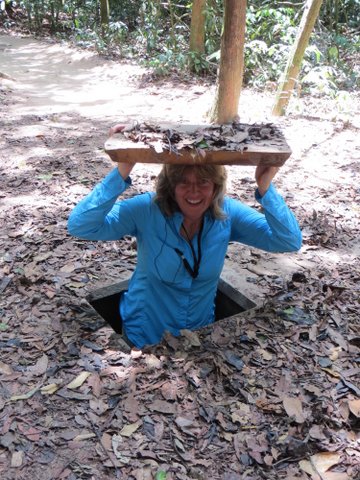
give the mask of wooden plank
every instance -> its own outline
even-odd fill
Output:
[[[105,297],[109,297],[120,293],[127,290],[129,284],[130,278],[116,283],[99,288],[96,290],[91,292],[86,296],[86,300],[90,303],[96,301]]]
[[[230,146],[235,145],[237,149],[225,149],[226,147],[220,149],[190,147],[192,148],[177,148],[161,151],[161,145],[157,152],[150,143],[142,141],[135,141],[125,133],[116,134],[108,139],[105,144],[105,151],[114,162],[133,163],[187,164],[191,165],[204,164],[239,165],[257,165],[280,166],[284,164],[291,154],[291,150],[287,144],[283,136],[277,130],[277,135],[273,138],[254,140],[250,138],[236,146],[233,141]],[[176,128],[177,132],[186,134],[214,126],[184,125],[171,125],[172,131]],[[168,124],[160,128],[169,128]]]

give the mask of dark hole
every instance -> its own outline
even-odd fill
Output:
[[[105,287],[95,291],[90,294],[87,299],[90,304],[96,311],[113,329],[118,334],[122,334],[122,324],[119,312],[119,303],[122,293],[127,290],[128,281],[123,281],[111,286]],[[234,288],[222,279],[220,279],[215,300],[215,320],[218,321],[243,312],[256,306],[257,305],[240,292]]]

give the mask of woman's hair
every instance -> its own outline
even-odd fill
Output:
[[[211,214],[214,219],[224,219],[225,217],[222,207],[226,186],[227,173],[225,167],[221,165],[213,165],[209,164],[203,165],[187,165],[165,164],[158,176],[156,182],[156,194],[154,200],[165,215],[169,216],[180,210],[175,199],[175,186],[182,181],[187,169],[192,169],[198,178],[204,180],[210,180],[215,184],[213,200],[209,208]]]

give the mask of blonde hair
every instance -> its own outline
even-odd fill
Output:
[[[221,165],[188,165],[164,164],[164,165],[156,180],[156,194],[154,200],[165,215],[170,216],[180,209],[175,199],[175,187],[182,181],[187,169],[192,169],[198,178],[204,180],[209,180],[213,182],[215,186],[214,191],[214,197],[209,209],[211,214],[214,219],[224,219],[225,217],[222,207],[226,186],[227,173],[225,167]]]

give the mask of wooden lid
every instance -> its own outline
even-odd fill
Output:
[[[113,161],[127,163],[151,163],[190,164],[255,165],[282,166],[291,155],[291,151],[281,131],[272,124],[196,125],[175,125],[165,124],[161,126],[155,126],[147,124],[128,126],[125,131],[114,135],[105,142],[105,151]]]

